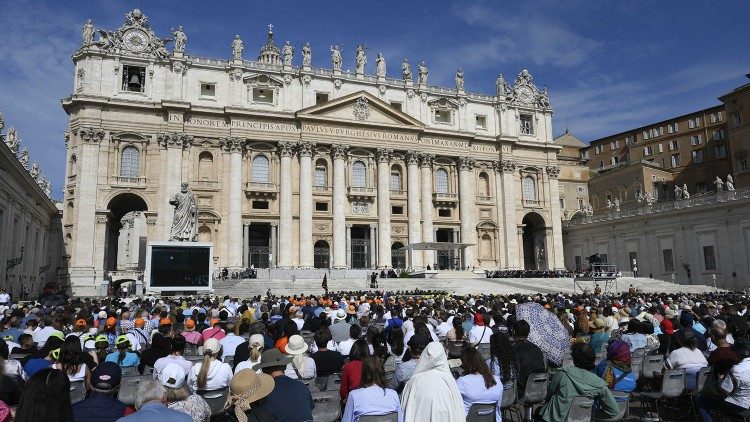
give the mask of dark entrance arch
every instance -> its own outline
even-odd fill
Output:
[[[118,270],[118,246],[122,219],[129,213],[136,211],[148,211],[147,205],[143,198],[138,195],[131,193],[121,193],[112,198],[107,207],[109,211],[107,223],[107,229],[105,239],[105,250],[103,268],[108,271]],[[145,234],[143,238],[131,239],[131,242],[139,242],[142,247],[138,250],[145,258],[145,245],[146,241]]]
[[[314,268],[326,269],[330,267],[330,247],[328,243],[324,240],[317,240],[314,245]]]
[[[537,270],[547,268],[546,255],[546,247],[545,243],[546,227],[544,219],[541,215],[535,212],[532,212],[525,215],[522,221],[524,225],[523,230],[523,246],[524,268],[528,270]]]
[[[391,256],[392,258],[391,267],[395,269],[405,269],[406,265],[405,255],[405,251],[400,249],[404,247],[404,245],[402,242],[394,242],[391,247]]]

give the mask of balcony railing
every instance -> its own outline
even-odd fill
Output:
[[[348,195],[350,198],[371,199],[376,196],[376,189],[372,187],[356,187],[350,186],[348,189]]]
[[[276,183],[266,182],[246,182],[245,190],[247,195],[262,197],[270,197],[275,196],[278,192],[278,187]]]
[[[493,196],[481,195],[477,195],[477,200],[478,202],[487,203],[492,203],[494,198]]]
[[[450,204],[457,203],[458,201],[458,194],[452,193],[439,193],[435,192],[434,194],[433,192],[433,201],[437,203],[446,203]]]
[[[541,206],[541,202],[540,200],[530,199],[523,199],[523,205],[526,207],[539,207]]]
[[[319,194],[330,194],[331,192],[331,187],[326,185],[314,185],[313,188],[314,193]]]
[[[405,197],[407,194],[408,193],[404,190],[391,189],[390,191],[390,195],[392,196],[401,197]]]
[[[195,190],[218,190],[218,182],[210,180],[195,180],[191,183],[191,187]]]
[[[132,177],[118,176],[114,176],[114,185],[117,186],[129,187],[144,188],[146,187],[146,177]]]

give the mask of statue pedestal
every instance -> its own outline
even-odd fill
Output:
[[[184,53],[182,52],[173,52],[173,57],[176,58],[182,58],[184,57]]]
[[[355,76],[356,76],[356,79],[360,80],[364,80],[364,73],[361,73],[357,72]]]
[[[291,72],[293,69],[294,68],[290,65],[284,65],[283,67],[283,71],[287,72]]]
[[[311,70],[311,66],[307,66],[303,65],[302,67],[302,71],[305,72],[310,72]]]
[[[148,291],[165,292],[196,292],[200,291],[207,292],[212,290],[213,260],[213,244],[204,242],[185,242],[171,241],[169,242],[149,242],[147,247],[146,266],[143,283]]]

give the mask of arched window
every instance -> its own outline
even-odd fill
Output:
[[[365,164],[361,161],[355,161],[352,166],[352,186],[360,188],[366,187],[366,168]]]
[[[401,174],[401,170],[396,166],[391,169],[390,178],[390,191],[399,191],[402,189]]]
[[[269,182],[269,162],[268,158],[264,155],[258,155],[252,159],[252,182],[267,183]]]
[[[199,158],[199,164],[198,175],[200,180],[209,180],[213,179],[213,155],[209,152],[205,151],[200,153]]]
[[[315,177],[314,182],[316,187],[323,187],[327,186],[327,169],[324,160],[320,160],[316,163],[315,172]]]
[[[77,159],[74,153],[70,158],[69,163],[69,175],[74,177],[77,173]]]
[[[121,177],[137,178],[139,175],[139,151],[136,147],[132,146],[127,146],[122,149],[121,155],[120,172]]]
[[[481,258],[488,260],[492,259],[492,238],[490,234],[485,233],[481,239],[481,247],[480,245],[481,253]]]
[[[480,195],[485,196],[492,196],[490,193],[490,184],[489,177],[486,173],[482,172],[479,176],[479,187],[478,191]]]
[[[523,196],[524,200],[536,200],[537,198],[535,182],[534,178],[530,176],[525,176],[523,179]]]
[[[446,170],[441,168],[436,171],[435,175],[436,193],[448,193],[448,174]]]

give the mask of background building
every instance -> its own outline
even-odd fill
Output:
[[[727,116],[729,149],[731,152],[731,161],[733,169],[734,182],[742,186],[746,186],[750,185],[750,158],[749,154],[750,148],[750,82],[735,89],[719,98],[724,104],[725,112]],[[750,79],[750,74],[747,75]]]
[[[574,136],[567,129],[564,134],[554,139],[554,143],[562,147],[557,156],[560,169],[560,175],[558,179],[560,194],[560,207],[562,211],[562,218],[565,220],[572,218],[575,214],[584,212],[588,203],[589,191],[588,184],[590,176],[589,168],[586,163],[587,159],[583,158],[582,150],[586,148],[586,144]]]
[[[448,251],[416,253],[410,267],[561,268],[563,263],[558,159],[559,145],[552,142],[551,109],[546,90],[538,90],[527,70],[520,72],[512,85],[498,78],[495,96],[465,92],[463,71],[457,70],[455,88],[429,86],[427,66],[402,64],[402,79],[387,78],[384,58],[378,56],[376,75],[367,74],[360,59],[355,72],[341,71],[341,51],[326,48],[323,54],[330,54],[333,70],[310,67],[311,46],[301,46],[302,60],[295,59],[293,46],[276,47],[270,30],[256,60],[244,60],[245,45],[238,35],[232,43],[231,60],[187,56],[184,33],[175,30],[173,52],[151,30],[144,15],[137,9],[129,13],[123,26],[114,31],[96,31],[90,22],[83,28],[83,45],[73,56],[75,67],[74,93],[62,103],[69,116],[64,220],[73,289],[77,294],[96,294],[107,277],[140,278],[146,241],[167,240],[174,212],[168,201],[185,180],[198,198],[198,241],[214,242],[216,267],[351,268],[406,267],[403,245],[420,242],[458,242],[470,244],[459,257]]]

